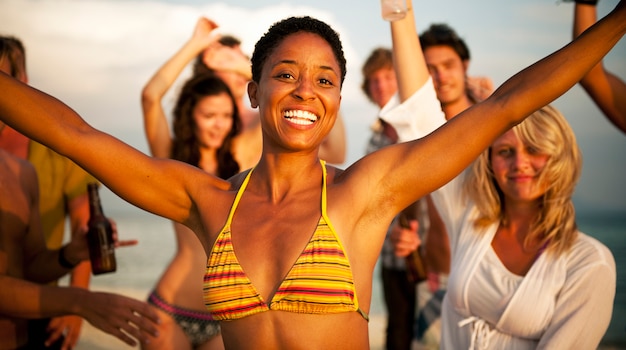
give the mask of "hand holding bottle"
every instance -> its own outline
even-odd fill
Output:
[[[394,254],[399,257],[405,257],[420,247],[421,241],[418,235],[418,224],[417,220],[410,220],[401,214],[398,223],[399,224],[393,226],[392,229],[390,238],[393,243],[394,250]]]
[[[419,250],[421,244],[421,240],[418,234],[418,224],[417,220],[409,220],[403,212],[399,216],[398,225],[395,226],[392,232],[392,241],[394,241],[395,254],[398,256],[404,256],[406,264],[407,272],[410,281],[414,283],[418,283],[426,280],[427,274],[425,262]]]

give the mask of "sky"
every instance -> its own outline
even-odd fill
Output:
[[[147,153],[148,149],[143,132],[140,104],[140,90],[155,71],[190,37],[198,17],[205,16],[218,22],[220,31],[240,37],[245,53],[251,54],[255,43],[272,23],[291,15],[309,15],[327,22],[340,34],[348,63],[348,73],[343,87],[341,113],[346,124],[348,149],[346,167],[363,155],[369,132],[369,125],[375,120],[377,111],[360,90],[362,64],[372,50],[380,46],[390,46],[389,24],[381,19],[379,0],[309,0],[287,1],[257,0],[224,1],[172,0],[0,0],[0,34],[18,36],[26,46],[28,72],[31,85],[60,99],[74,109],[90,123]],[[454,28],[469,46],[471,53],[470,75],[488,76],[498,85],[517,72],[568,43],[571,39],[573,4],[552,0],[503,1],[499,0],[454,1],[450,0],[422,1],[413,2],[418,32],[432,23],[446,23]],[[626,136],[611,125],[578,85],[553,103],[566,117],[575,131],[584,159],[583,173],[574,197],[578,212],[613,211],[626,216],[626,187],[623,182],[626,171]],[[622,39],[605,59],[605,67],[626,80],[626,40]],[[601,0],[598,6],[599,15],[603,16],[617,4],[617,0]],[[173,87],[165,102],[171,105],[177,89]],[[176,85],[189,75],[187,70]]]

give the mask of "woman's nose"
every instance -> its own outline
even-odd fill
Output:
[[[297,85],[294,91],[294,93],[299,99],[303,100],[307,100],[313,97],[314,95],[313,86],[311,80],[307,78],[303,77],[302,77],[297,81]]]
[[[514,165],[518,168],[522,168],[527,167],[530,163],[530,158],[528,154],[525,152],[521,151],[516,153],[514,157]]]

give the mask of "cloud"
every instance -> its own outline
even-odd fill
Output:
[[[350,62],[357,62],[355,50],[350,44],[348,33],[332,14],[308,6],[284,5],[270,6],[255,10],[218,3],[196,6],[144,1],[55,1],[9,0],[3,3],[4,9],[0,15],[0,33],[21,37],[27,49],[27,64],[31,84],[60,98],[71,106],[80,109],[96,126],[110,128],[136,126],[132,118],[139,120],[139,94],[142,86],[157,69],[190,37],[198,17],[203,15],[215,20],[220,26],[221,32],[235,35],[242,40],[244,51],[251,54],[255,43],[271,24],[290,15],[311,15],[329,23],[339,32],[343,40],[345,53]],[[344,92],[344,100],[360,93],[356,87],[348,84]],[[359,71],[353,67],[350,71]]]

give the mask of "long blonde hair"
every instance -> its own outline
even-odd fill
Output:
[[[530,231],[525,240],[524,245],[539,241],[548,251],[559,255],[568,251],[577,237],[577,226],[575,220],[575,211],[572,201],[572,196],[582,168],[582,158],[573,131],[561,113],[555,108],[548,105],[530,115],[527,119],[512,129],[516,136],[525,144],[536,149],[540,153],[548,155],[549,159],[539,175],[539,185],[545,187],[546,191],[541,198],[541,208],[540,213],[531,224]],[[464,187],[465,195],[475,202],[480,214],[474,224],[478,227],[484,227],[503,220],[503,195],[494,178],[490,160],[490,147],[471,165]]]

